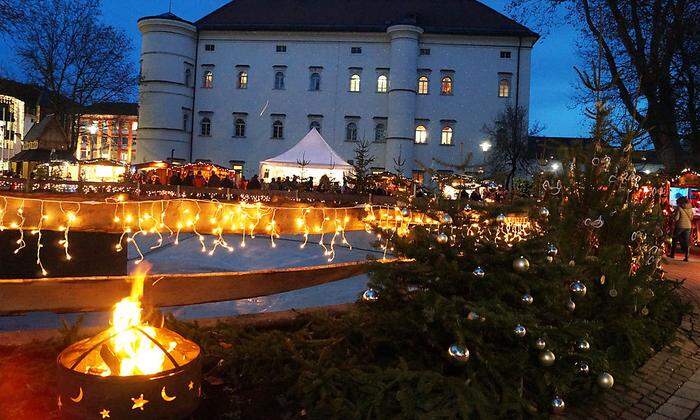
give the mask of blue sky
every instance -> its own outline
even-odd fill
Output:
[[[551,136],[585,136],[589,126],[579,109],[572,109],[574,88],[578,80],[573,66],[581,64],[576,52],[576,30],[563,25],[553,29],[535,45],[532,58],[531,102],[531,121],[537,121],[545,126],[543,134]],[[133,53],[134,61],[138,61],[140,38],[135,22],[139,17],[163,13],[168,10],[168,0],[103,0],[104,19],[113,25],[125,30],[132,39],[134,47]],[[228,0],[172,0],[174,14],[189,20],[196,20],[228,2]],[[6,44],[0,41],[0,74],[17,77],[17,68]],[[508,0],[482,0],[482,2],[503,13]]]

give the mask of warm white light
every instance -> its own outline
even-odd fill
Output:
[[[556,172],[560,170],[561,168],[561,163],[557,162],[552,162],[550,166],[552,172]]]
[[[95,135],[97,133],[98,129],[97,124],[92,124],[88,129],[88,130],[91,135]]]
[[[489,141],[485,141],[481,143],[480,144],[480,148],[481,148],[483,152],[487,152],[491,149],[492,145]]]

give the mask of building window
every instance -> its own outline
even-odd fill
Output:
[[[321,78],[319,73],[315,72],[310,75],[310,81],[309,90],[312,91],[318,91],[320,90],[320,86]]]
[[[247,89],[248,83],[248,72],[246,71],[240,71],[238,74],[237,88],[240,89]]]
[[[421,185],[424,183],[424,172],[420,170],[413,170],[412,173],[412,180]]]
[[[246,124],[245,120],[241,118],[237,118],[235,121],[234,126],[234,137],[245,137],[246,128]]]
[[[200,130],[200,135],[203,136],[210,136],[211,134],[211,122],[210,118],[206,117],[205,117],[201,119]]]
[[[231,164],[231,168],[236,174],[240,175],[244,172],[245,162],[246,161],[237,161],[233,160],[228,162]]]
[[[286,45],[277,45],[276,48],[276,52],[279,53],[286,53],[287,50]]]
[[[321,131],[321,125],[319,121],[312,121],[310,124],[310,130],[315,129],[320,133]]]
[[[357,141],[357,127],[356,123],[352,122],[351,122],[347,124],[346,129],[346,141],[353,142]]]
[[[442,129],[441,134],[441,144],[444,145],[452,145],[453,130],[451,127],[447,126]]]
[[[452,95],[453,91],[453,81],[451,77],[449,76],[445,76],[442,78],[441,85],[441,94],[444,95]]]
[[[498,96],[502,98],[506,98],[510,96],[510,80],[505,78],[501,78],[503,79],[500,79],[499,84]]]
[[[428,48],[421,48],[420,51],[420,55],[429,55],[431,54],[431,50]]]
[[[277,90],[283,90],[285,87],[285,76],[284,72],[278,70],[275,74],[274,85],[274,89]]]
[[[415,133],[415,143],[418,144],[423,144],[427,143],[427,131],[426,127],[422,125],[418,125],[416,128]]]
[[[375,127],[375,142],[384,142],[386,139],[386,128],[385,124],[381,123],[377,123]]]
[[[183,112],[183,116],[182,119],[183,123],[182,128],[183,131],[188,132],[189,130],[189,113],[187,112]]]
[[[377,79],[377,92],[380,93],[386,93],[388,90],[388,79],[386,75],[379,75]]]
[[[505,59],[510,59],[511,57],[511,52],[509,51],[500,51],[500,58]]]
[[[209,70],[206,70],[203,75],[203,83],[202,87],[205,88],[212,88],[213,86],[213,72]]]
[[[272,128],[272,138],[275,139],[283,139],[284,137],[284,129],[283,122],[279,120],[275,120],[273,123]]]
[[[425,95],[429,94],[429,80],[427,76],[420,76],[418,80],[418,94]]]
[[[184,83],[186,87],[190,87],[191,85],[192,76],[192,72],[190,68],[186,68],[184,74]]]
[[[361,80],[359,75],[357,74],[353,74],[350,78],[350,84],[349,88],[350,92],[360,92],[360,84]]]
[[[212,52],[210,51],[215,51],[215,45],[213,44],[205,44],[205,51]]]
[[[362,52],[362,47],[351,47],[351,54],[361,54]]]

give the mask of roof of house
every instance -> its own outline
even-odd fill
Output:
[[[37,123],[33,125],[29,131],[24,138],[23,142],[27,143],[28,142],[39,141],[45,133],[50,133],[49,130],[53,130],[64,138],[67,145],[68,141],[65,132],[56,118],[54,114],[52,114],[47,116]]]
[[[84,108],[83,113],[86,115],[121,115],[138,116],[138,103],[122,102],[101,102],[90,105]]]
[[[179,17],[171,12],[168,12],[157,15],[147,16],[138,19],[139,22],[143,20],[150,19],[164,19],[178,21],[188,23],[192,23],[180,17]]]
[[[234,0],[194,23],[201,30],[235,30],[290,31],[357,32],[384,32],[390,26],[398,24],[408,24],[421,27],[426,33],[538,37],[533,31],[475,0],[344,0],[340,1],[326,0]]]
[[[33,149],[32,149],[29,149],[20,151],[9,160],[15,162],[47,162],[59,160],[62,161],[76,162],[77,160],[70,151],[64,150]]]
[[[47,103],[45,95],[42,94],[42,89],[35,85],[23,83],[8,79],[0,78],[0,95],[6,95],[23,101],[27,107],[35,108],[38,105],[45,106]]]

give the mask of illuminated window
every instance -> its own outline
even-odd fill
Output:
[[[386,139],[386,126],[382,123],[378,123],[375,127],[375,142],[384,142]]]
[[[441,85],[441,94],[444,95],[452,95],[453,91],[453,81],[451,77],[450,76],[446,76],[442,78]]]
[[[441,132],[441,144],[444,145],[452,145],[453,128],[449,127],[444,127]]]
[[[420,170],[413,170],[412,173],[412,180],[422,185],[424,182],[424,172]]]
[[[282,121],[278,120],[273,121],[272,130],[272,138],[275,139],[283,139],[284,137],[284,127]]]
[[[360,84],[361,80],[359,75],[357,74],[353,74],[350,78],[350,86],[349,88],[350,92],[360,92]]]
[[[283,90],[285,87],[285,77],[284,72],[279,71],[275,73],[274,88],[276,90]]]
[[[210,136],[211,134],[211,120],[207,117],[203,118],[202,118],[200,126],[200,135],[203,136]]]
[[[235,128],[234,135],[236,137],[245,137],[246,125],[245,119],[239,118],[235,120],[234,127]]]
[[[499,81],[499,87],[498,96],[502,98],[506,98],[510,96],[510,80],[504,78]]]
[[[321,125],[319,121],[312,121],[310,125],[310,130],[312,129],[316,129],[320,134],[321,130]]]
[[[429,80],[427,76],[421,76],[418,80],[418,94],[425,95],[429,94]]]
[[[388,79],[386,75],[379,75],[377,79],[377,92],[380,93],[386,93],[388,89]]]
[[[310,83],[309,90],[312,91],[318,91],[320,90],[320,86],[321,78],[319,73],[315,72],[311,74],[310,79]]]
[[[353,142],[357,141],[357,126],[355,123],[351,122],[347,124],[346,129],[346,141],[350,141]]]
[[[415,133],[415,143],[418,144],[423,144],[427,143],[427,131],[426,127],[422,125],[418,125],[416,128]]]
[[[209,70],[208,70],[204,72],[203,77],[203,88],[212,88],[213,86],[213,72]]]
[[[246,71],[240,71],[238,74],[238,81],[237,85],[238,89],[247,89],[248,81],[248,72]]]

